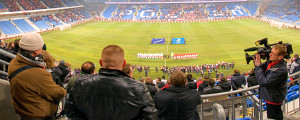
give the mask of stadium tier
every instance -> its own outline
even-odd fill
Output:
[[[86,5],[85,7],[78,9],[67,10],[62,12],[56,13],[52,16],[51,14],[43,15],[40,20],[36,20],[30,19],[36,26],[42,30],[73,23],[87,19],[94,18],[106,19],[141,20],[166,20],[171,19],[179,21],[188,20],[198,20],[220,18],[240,17],[251,16],[259,16],[264,17],[270,20],[274,20],[279,22],[297,25],[299,25],[300,15],[299,16],[300,10],[297,6],[292,6],[300,3],[292,0],[279,1],[281,0],[268,1],[264,4],[268,4],[261,16],[258,11],[261,3],[260,1],[238,2],[210,3],[184,4],[155,4],[151,5],[145,4],[109,5],[111,4],[103,5],[104,4],[96,5],[88,5],[89,1],[75,0],[17,0],[14,2],[11,0],[5,0],[0,3],[0,9],[7,9],[10,11],[31,10],[35,10],[53,8],[62,8],[82,5]],[[135,2],[169,2],[166,0],[113,0],[110,2],[128,2],[126,3]],[[279,3],[283,4],[292,5],[290,6],[278,6]],[[173,2],[180,2],[177,0],[170,0]],[[14,32],[10,34],[10,35],[19,33],[18,32]],[[23,32],[27,32],[27,30],[22,30]],[[101,0],[99,1],[101,4]]]
[[[0,21],[0,28],[4,34],[10,35],[17,34],[21,34],[21,30],[20,32],[13,23],[9,20],[10,21]]]
[[[35,31],[35,29],[23,19],[20,19],[16,20],[12,20],[14,24],[15,22],[16,26],[18,26],[21,30],[21,31],[25,33],[26,32],[30,32]]]

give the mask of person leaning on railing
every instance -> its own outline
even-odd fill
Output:
[[[286,62],[283,59],[286,54],[287,54],[287,50],[285,46],[281,44],[276,44],[278,45],[274,45],[269,56],[270,56],[269,60],[265,62],[262,65],[260,57],[261,58],[260,54],[255,54],[255,57],[253,57],[254,61],[255,69],[254,68],[256,78],[258,81],[259,86],[260,84],[259,91],[259,96],[260,98],[265,100],[267,104],[267,117],[270,119],[282,120],[283,118],[283,113],[281,107],[282,103],[285,99],[285,97],[287,94],[287,87],[288,71],[286,66]]]

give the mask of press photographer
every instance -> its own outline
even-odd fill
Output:
[[[259,91],[259,98],[264,99],[267,105],[267,115],[268,119],[272,119],[281,120],[283,119],[283,114],[281,108],[282,103],[285,99],[285,97],[287,94],[287,86],[288,72],[284,58],[288,58],[290,56],[288,55],[292,53],[292,48],[290,44],[282,44],[282,42],[277,43],[269,45],[267,42],[267,39],[263,39],[257,42],[261,45],[264,43],[265,47],[258,47],[257,49],[257,53],[254,55],[252,57],[255,67],[254,72],[255,70],[255,75],[257,79],[260,86]],[[246,54],[246,58],[248,64],[251,59],[250,56]],[[261,63],[261,59],[268,59],[263,63]],[[270,47],[273,46],[272,48]]]

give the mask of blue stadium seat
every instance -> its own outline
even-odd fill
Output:
[[[30,32],[35,31],[35,29],[23,19],[20,19],[16,20],[11,20],[25,33],[26,32]]]
[[[109,8],[108,6],[104,12],[103,11],[103,16],[106,18],[111,18],[112,15],[111,15],[117,8],[117,6],[109,6]]]
[[[254,15],[256,12],[259,4],[257,3],[259,2],[248,2],[242,6],[244,6],[244,8],[248,9],[251,15]]]
[[[0,1],[0,9],[3,9],[4,7]]]
[[[235,119],[238,120],[252,120],[252,119],[248,117],[244,117],[244,118]]]
[[[1,28],[3,33],[8,35],[21,34],[21,32],[16,28],[14,24],[13,25],[11,21],[0,21],[0,30]]]
[[[43,20],[39,20],[33,23],[35,24],[35,25],[41,29],[43,29],[43,30],[51,27],[45,22],[47,21]],[[32,22],[34,21],[30,19]]]

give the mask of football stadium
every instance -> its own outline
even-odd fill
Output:
[[[299,82],[298,78],[300,67],[298,61],[300,49],[300,0],[0,0],[0,22],[1,58],[0,63],[1,87],[3,91],[0,117],[5,120],[26,119],[133,119],[199,119],[203,120],[218,119],[240,120],[283,119],[290,120],[299,119]],[[147,94],[151,93],[151,102],[155,105],[152,117],[145,118],[140,111],[136,114],[131,105],[140,104],[138,100],[131,103],[132,99],[146,99],[136,97],[135,92],[131,93],[132,98],[114,98],[114,94],[125,94],[125,88],[141,83],[146,87]],[[169,102],[172,107],[159,103],[170,94],[158,97],[170,88],[177,88],[174,81],[179,80],[181,72],[185,78],[184,87],[189,88],[191,95],[194,89],[201,97],[201,102],[191,109],[184,108],[176,110],[185,105],[183,101],[193,102],[188,97],[183,99],[177,96],[176,100]],[[37,90],[31,85],[39,83],[44,78],[39,77],[34,82],[35,76],[42,76],[45,69],[50,76],[53,83],[60,88],[64,88],[67,94],[56,100],[52,97],[50,101],[41,90]],[[96,78],[90,76],[99,75],[98,79],[117,79],[116,76],[102,73],[106,69],[116,70],[110,74],[119,71],[127,78],[135,82],[115,90],[114,83],[102,82],[107,85],[96,85],[100,82],[87,86],[83,80],[92,81]],[[123,49],[124,54],[117,54],[114,59],[105,61],[106,55],[112,56],[116,54],[104,54],[108,45],[116,45]],[[54,113],[46,112],[49,106],[45,107],[38,103],[38,99],[46,99],[47,104],[52,102],[57,108]],[[124,61],[120,69],[114,69],[116,64],[111,67],[106,67],[119,60],[124,60],[129,65],[127,72]],[[43,41],[43,45],[35,50],[35,42]],[[279,45],[284,46],[285,54],[279,52]],[[76,107],[76,112],[69,110],[70,104]],[[124,106],[128,108],[120,107],[120,111],[108,107]],[[256,62],[256,53],[260,55],[261,62]],[[278,65],[282,62],[283,71],[282,75],[277,71],[282,69]],[[40,65],[20,65],[29,62]],[[41,68],[41,72],[34,71],[37,66]],[[41,88],[51,91],[48,85]],[[224,85],[226,81],[229,88],[225,90]],[[280,109],[281,113],[270,113]],[[118,103],[110,102],[106,103],[107,99]],[[77,103],[85,98],[84,103]],[[175,104],[179,106],[174,112]],[[75,92],[81,95],[76,98]],[[70,102],[70,94],[74,101]],[[30,43],[25,43],[26,37]],[[16,66],[22,66],[20,71]],[[90,68],[90,73],[84,70]],[[25,82],[18,83],[16,79]],[[118,92],[105,92],[105,91],[120,91]],[[162,88],[159,82],[164,83]],[[23,92],[18,94],[17,89]],[[34,113],[37,108],[40,112]],[[90,92],[86,90],[92,90],[97,92]],[[184,109],[189,111],[181,113]],[[191,115],[192,111],[198,113]],[[31,101],[33,97],[37,101]],[[152,94],[153,89],[157,90]],[[27,68],[23,66],[32,66]],[[94,102],[98,100],[102,102]]]

